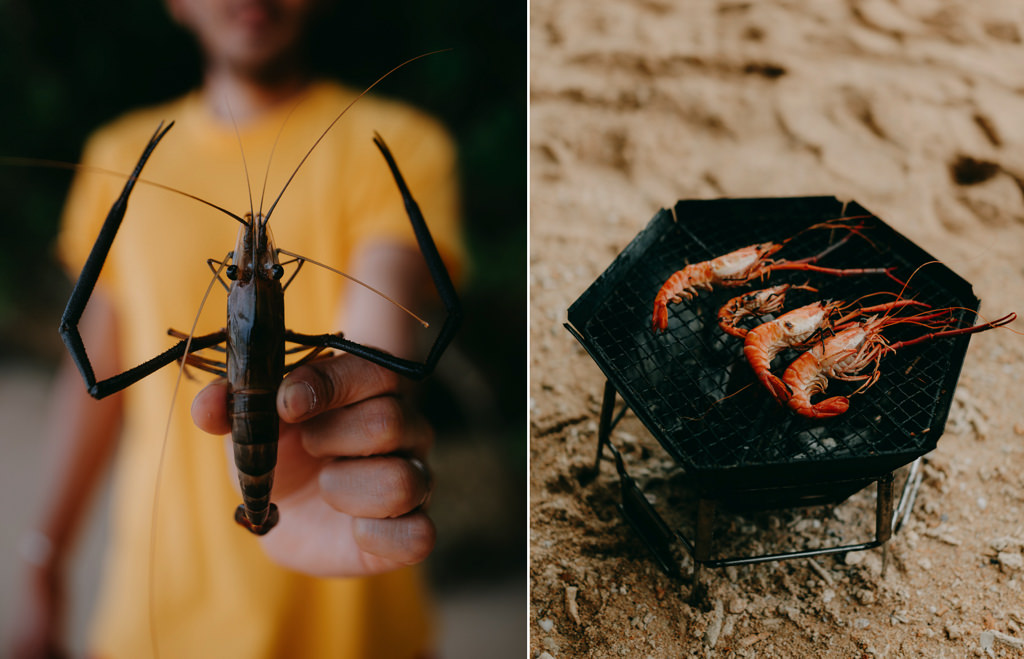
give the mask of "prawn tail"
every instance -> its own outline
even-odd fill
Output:
[[[804,391],[794,392],[787,402],[788,406],[799,415],[809,418],[829,418],[841,415],[849,409],[849,399],[844,396],[836,396],[825,399],[815,404],[811,404],[809,395]]]
[[[667,327],[668,321],[667,300],[659,293],[654,305],[652,320],[652,330],[656,333],[663,332]]]
[[[774,398],[781,404],[787,404],[794,394],[789,387],[784,381],[773,374],[767,373],[761,381],[768,389]]]
[[[276,525],[279,517],[276,505],[270,502],[277,456],[279,424],[275,406],[275,392],[249,390],[229,392],[228,400],[229,412],[232,419],[232,439],[234,455],[243,502],[235,512],[235,521],[256,535],[264,535]]]
[[[740,339],[744,339],[749,334],[749,330],[731,324],[728,320],[719,318],[719,327],[726,333]]]
[[[235,521],[254,534],[261,536],[267,533],[277,524],[279,517],[277,507],[270,499],[274,478],[274,466],[276,462],[277,444],[249,445],[234,443],[236,462],[241,457],[238,476],[244,502],[235,510]],[[258,471],[265,468],[268,462],[270,466],[269,470],[262,473],[247,473],[247,469]]]
[[[771,362],[775,354],[764,347],[767,342],[762,343],[764,325],[748,334],[743,350],[745,356],[758,380],[779,403],[786,404],[792,394],[789,386],[771,372]]]
[[[247,516],[245,504],[239,504],[235,512],[234,518],[236,522],[252,533],[258,536],[264,535],[278,523],[279,519],[279,513],[276,504],[270,503],[265,512],[267,514],[261,516],[264,521],[260,524],[253,523]]]
[[[697,288],[712,289],[708,276],[708,269],[705,264],[696,264],[687,266],[671,275],[660,288],[655,299],[652,320],[652,328],[655,333],[666,330],[668,322],[668,314],[667,307],[670,302],[678,302],[693,299]]]

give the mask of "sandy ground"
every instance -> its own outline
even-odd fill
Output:
[[[7,647],[11,621],[18,605],[15,588],[18,582],[17,540],[29,524],[44,484],[37,478],[43,459],[40,440],[43,432],[51,375],[36,366],[0,365],[0,443],[4,454],[0,466],[0,494],[6,503],[4,523],[0,526],[0,656]],[[488,579],[439,585],[436,589],[438,612],[439,656],[448,659],[471,659],[484,656],[508,659],[522,657],[527,644],[523,632],[526,624],[525,589],[522,576],[505,572]],[[91,608],[100,582],[104,540],[107,527],[107,492],[97,498],[91,518],[86,522],[70,572],[70,605],[68,627],[72,656],[83,657]],[[457,514],[450,512],[451,496],[438,491],[441,509],[435,513],[440,539],[439,552],[447,550],[467,535],[466,524],[479,528],[480,505],[464,504]],[[490,486],[501,487],[484,450],[462,457],[442,448],[432,462],[439,480],[454,481],[447,472],[471,457],[483,473],[491,473]],[[499,496],[482,509],[487,514],[505,510]]]
[[[946,432],[926,461],[923,484],[910,521],[889,544],[889,567],[882,576],[881,550],[704,572],[707,594],[691,601],[689,584],[662,576],[613,508],[619,488],[608,465],[597,482],[584,489],[574,476],[592,460],[604,377],[562,326],[568,307],[659,209],[686,198],[833,195],[858,201],[972,282],[989,317],[1024,309],[1024,63],[1024,9],[1016,3],[918,0],[707,2],[565,0],[531,5],[531,578],[530,657],[825,656],[929,657],[1024,656],[1024,337],[1004,330],[973,337]],[[754,550],[763,543],[802,547],[830,537],[869,537],[872,489],[839,506],[723,520],[717,534],[724,550]],[[637,421],[629,414],[614,435],[652,500],[684,500],[685,479]],[[682,503],[667,516],[684,522],[689,514]]]

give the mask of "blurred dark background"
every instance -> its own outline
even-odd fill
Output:
[[[436,115],[457,138],[470,273],[460,291],[467,316],[440,396],[430,406],[446,411],[435,418],[440,433],[436,464],[440,486],[434,500],[440,541],[430,568],[436,584],[485,583],[501,575],[526,575],[526,480],[526,6],[452,0],[430,3],[403,0],[390,3],[335,3],[317,25],[311,41],[312,64],[320,73],[362,88],[401,61],[424,52],[451,47],[452,52],[428,58],[387,81],[380,93],[410,102]],[[99,0],[95,2],[0,0],[0,155],[76,162],[87,133],[127,110],[172,98],[199,85],[200,59],[191,37],[171,22],[161,1]],[[0,165],[0,186],[3,256],[0,260],[0,365],[53,369],[63,352],[55,329],[71,286],[52,259],[52,246],[70,172]]]

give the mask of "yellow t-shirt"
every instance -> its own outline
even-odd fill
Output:
[[[221,441],[194,428],[189,415],[190,402],[204,382],[184,380],[173,411],[163,465],[157,464],[178,369],[171,364],[126,390],[123,436],[116,460],[112,538],[91,643],[97,657],[150,657],[150,563],[155,483],[161,468],[155,535],[155,633],[161,657],[414,657],[429,654],[433,637],[420,572],[407,569],[369,578],[315,579],[280,568],[265,557],[255,537],[236,525],[231,516],[241,498],[228,478],[227,456]],[[270,223],[278,246],[344,270],[357,246],[376,238],[415,244],[399,192],[371,137],[377,130],[389,145],[442,253],[457,263],[460,255],[454,149],[444,130],[430,118],[398,103],[367,97],[359,101],[337,124],[305,163],[275,210]],[[265,169],[279,131],[284,126],[272,159],[263,207],[266,211],[299,161],[333,117],[356,95],[353,91],[331,83],[315,83],[297,108],[283,107],[235,129],[209,112],[198,93],[125,116],[97,132],[86,146],[83,163],[129,173],[160,120],[177,122],[151,155],[142,177],[188,192],[244,216],[250,206],[238,141],[245,150],[257,211]],[[172,346],[167,328],[188,332],[212,275],[205,259],[222,259],[234,246],[238,223],[190,199],[142,184],[135,188],[100,281],[118,309],[121,363],[127,369]],[[77,176],[66,207],[58,249],[76,276],[124,179],[93,172]],[[343,278],[307,264],[285,293],[286,327],[306,334],[338,331],[334,325],[344,287]],[[198,321],[197,335],[224,327],[226,293],[216,284]]]

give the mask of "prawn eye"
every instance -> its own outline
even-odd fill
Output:
[[[784,324],[787,329],[792,329],[793,327],[793,323],[790,321],[785,321]]]
[[[237,280],[238,269],[237,265],[230,265],[225,269],[225,274],[229,280]]]
[[[280,280],[284,273],[284,270],[282,266],[278,264],[273,264],[270,269],[271,275],[274,280]]]

